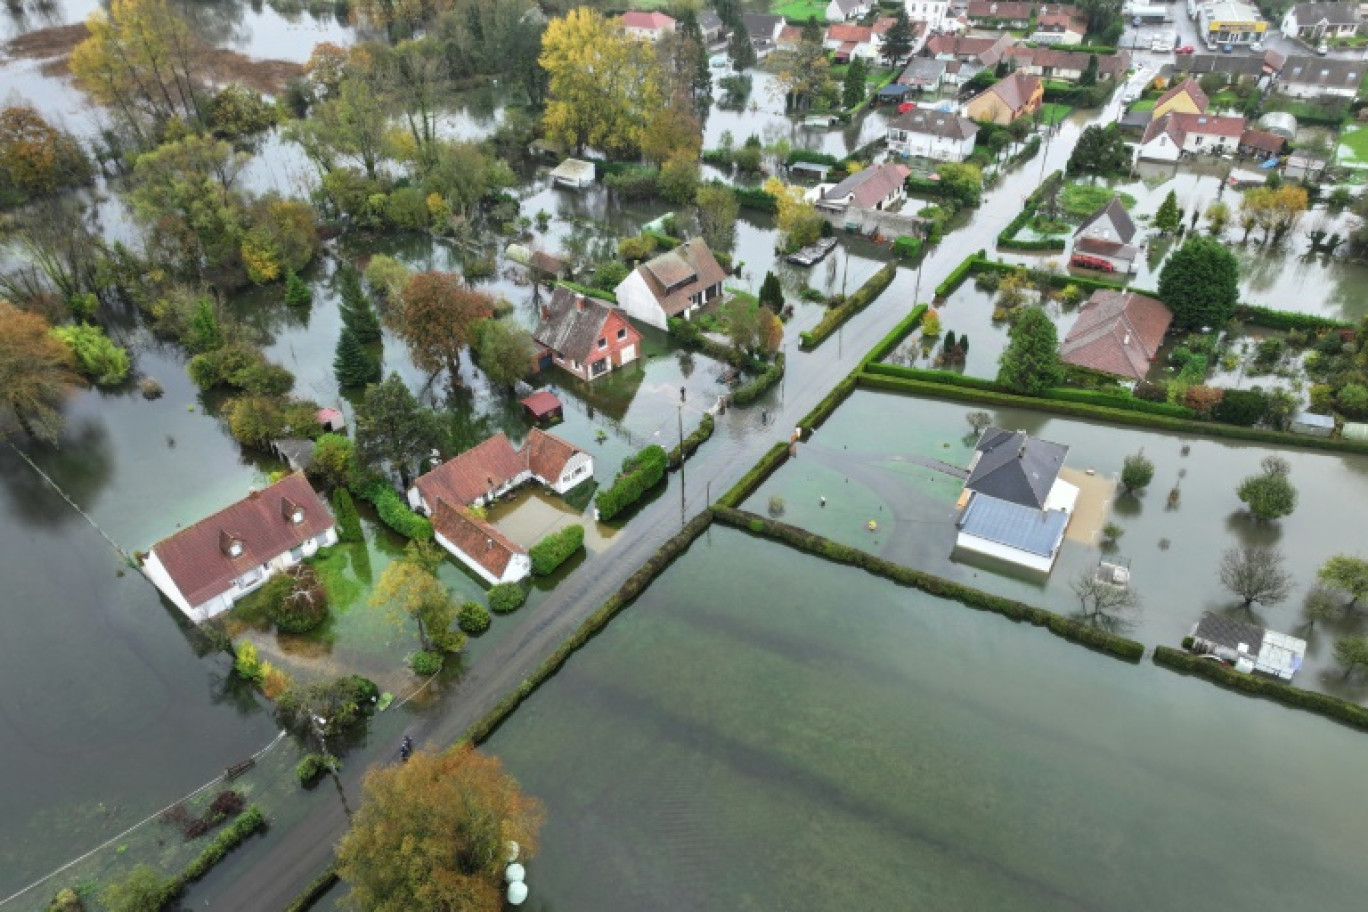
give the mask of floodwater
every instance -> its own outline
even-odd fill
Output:
[[[1035,630],[716,526],[514,715],[487,745],[549,810],[539,855],[527,865],[532,909],[735,909],[1141,910],[1193,908],[1193,896],[1243,896],[1252,909],[1355,908],[1368,881],[1356,851],[1368,830],[1357,788],[1365,736],[1321,719],[1241,697],[1144,663],[1136,668]]]
[[[1148,645],[1177,645],[1205,610],[1223,612],[1309,639],[1307,663],[1295,683],[1354,700],[1368,698],[1368,687],[1356,680],[1344,681],[1330,652],[1334,635],[1363,632],[1365,619],[1352,611],[1333,624],[1306,628],[1299,609],[1320,565],[1334,553],[1356,553],[1362,537],[1357,513],[1341,505],[1368,501],[1368,457],[1294,449],[1281,450],[1231,441],[1151,432],[1010,409],[985,409],[999,427],[1019,429],[1070,447],[1065,466],[1107,479],[1118,478],[1125,455],[1143,451],[1157,466],[1153,483],[1136,497],[1085,488],[1079,510],[1091,513],[1101,509],[1125,531],[1116,548],[1104,550],[1095,542],[1068,537],[1048,578],[964,555],[954,557],[954,506],[963,482],[925,466],[925,459],[966,467],[975,441],[965,417],[978,406],[860,390],[847,400],[800,451],[747,501],[745,509],[765,513],[773,496],[783,498],[785,521],[911,566],[1067,615],[1080,609],[1068,583],[1102,559],[1130,563],[1133,586],[1143,599],[1142,610],[1124,619],[1123,632]],[[1272,545],[1282,550],[1296,586],[1286,603],[1245,611],[1219,581],[1217,567],[1222,551],[1237,545]],[[1241,478],[1258,472],[1261,459],[1274,452],[1288,460],[1300,500],[1296,512],[1275,523],[1252,522],[1234,493]],[[1169,491],[1179,488],[1179,506],[1168,507]],[[880,525],[875,535],[865,527],[871,517]]]

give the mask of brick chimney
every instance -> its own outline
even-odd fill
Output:
[[[576,294],[576,307],[577,311],[582,312],[585,310],[585,300],[583,294]]]

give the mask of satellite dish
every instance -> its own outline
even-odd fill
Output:
[[[511,884],[522,882],[525,877],[525,868],[520,864],[516,862],[508,865],[505,874],[505,880]]]
[[[528,888],[523,882],[520,881],[509,884],[506,895],[510,905],[517,906],[521,905],[527,897],[528,893]]]

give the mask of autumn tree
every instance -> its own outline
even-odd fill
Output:
[[[361,806],[337,849],[339,877],[349,886],[352,906],[377,912],[403,912],[420,909],[469,910],[501,908],[503,901],[503,872],[508,842],[517,842],[521,858],[533,857],[544,814],[541,803],[523,793],[498,759],[462,744],[437,754],[419,750],[404,764],[374,767],[365,777]]]
[[[29,437],[51,443],[59,437],[63,424],[60,406],[67,392],[78,382],[72,353],[62,342],[50,335],[48,323],[39,315],[22,311],[5,301],[0,301],[0,415],[15,422]]]
[[[75,137],[52,126],[32,107],[25,105],[10,105],[0,111],[0,204],[17,204],[35,196],[50,194],[60,189],[89,183],[93,175],[91,163]]]
[[[203,47],[186,20],[165,0],[111,0],[107,12],[99,8],[87,18],[88,37],[74,48],[68,62],[79,86],[123,121],[145,149],[155,145],[163,128],[174,119],[194,124],[203,119],[199,74],[202,70]]]
[[[808,110],[827,111],[833,109],[840,100],[840,89],[833,81],[830,72],[830,62],[820,39],[816,41],[801,40],[795,47],[771,53],[771,63],[775,67],[774,86],[784,95],[786,111],[792,116],[799,116]]]
[[[465,644],[466,636],[453,627],[457,609],[456,603],[435,575],[435,565],[424,550],[437,548],[430,543],[411,542],[407,547],[405,557],[390,564],[383,573],[370,600],[371,606],[388,609],[397,619],[412,618],[416,623],[421,645],[424,650],[435,649],[444,652],[458,652]]]
[[[146,231],[150,257],[178,265],[188,271],[233,267],[239,263],[245,226],[245,202],[236,182],[248,156],[236,153],[226,141],[192,135],[140,155],[134,165],[130,197],[134,214]]]
[[[735,242],[736,222],[739,212],[739,204],[731,188],[717,182],[709,182],[698,187],[695,196],[700,233],[711,250],[718,251],[730,251]]]
[[[481,370],[492,383],[508,387],[527,377],[533,371],[533,361],[536,354],[536,346],[530,334],[520,327],[498,319],[486,319],[477,325],[475,348]]]
[[[1228,205],[1218,199],[1209,206],[1205,213],[1208,223],[1210,234],[1214,237],[1218,238],[1222,235],[1230,220],[1230,210]]]
[[[548,95],[543,122],[547,135],[581,152],[588,145],[619,158],[630,156],[642,147],[644,132],[652,114],[662,107],[659,67],[651,44],[627,37],[618,19],[606,19],[594,10],[580,7],[549,23],[543,35],[540,64],[549,76]]]
[[[1290,593],[1293,585],[1292,575],[1284,569],[1284,556],[1278,548],[1259,546],[1246,546],[1227,549],[1223,554],[1219,569],[1221,584],[1242,599],[1242,605],[1247,608],[1256,602],[1265,605],[1273,605],[1285,600]]]
[[[431,163],[438,139],[436,125],[438,114],[451,87],[449,63],[435,42],[411,40],[399,44],[376,57],[375,65],[382,98],[395,113],[402,116],[416,153],[410,157],[424,165]]]
[[[68,303],[101,287],[98,274],[105,261],[106,250],[93,209],[75,195],[63,194],[37,200],[11,215],[6,224],[7,238],[16,254],[11,268],[0,276],[0,294],[20,304],[39,303],[53,296]]]
[[[454,385],[460,385],[460,353],[475,341],[477,324],[493,315],[493,302],[489,295],[464,285],[458,274],[430,271],[413,275],[406,285],[396,306],[392,306],[386,315],[397,335],[405,341],[416,366],[432,375],[446,368]]]
[[[777,314],[765,307],[760,307],[758,315],[759,324],[758,339],[759,348],[768,354],[772,354],[778,351],[783,344],[784,324]]]
[[[770,177],[763,188],[777,199],[777,224],[785,239],[785,248],[789,250],[798,249],[820,238],[824,221],[813,204],[805,199],[803,188],[784,184],[778,177]]]
[[[313,208],[301,200],[284,199],[272,192],[252,203],[246,218],[247,227],[241,244],[240,254],[249,279],[258,285],[295,275],[312,261],[319,244]]]
[[[718,308],[718,316],[726,323],[728,336],[735,347],[743,351],[749,351],[756,348],[760,339],[760,311],[764,310],[751,298],[739,295],[733,295]]]
[[[1019,393],[1037,395],[1060,384],[1063,379],[1063,365],[1059,358],[1057,329],[1043,309],[1033,306],[1024,309],[1009,330],[1009,343],[1000,358],[999,365],[998,382]]]
[[[397,374],[392,373],[387,379],[378,384],[367,387],[363,400],[355,409],[356,453],[363,464],[378,469],[387,468],[397,472],[404,488],[408,487],[414,471],[438,442],[437,417],[429,410],[422,407]]]
[[[441,13],[457,5],[453,0],[351,0],[349,7],[353,17],[358,23],[365,24],[392,34],[415,31],[430,23]]]

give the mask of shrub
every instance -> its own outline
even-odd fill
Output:
[[[676,469],[688,458],[693,454],[701,444],[710,438],[714,430],[715,420],[711,412],[706,412],[700,422],[699,426],[683,440],[683,452],[678,444],[669,451],[668,458],[668,465],[670,469]]]
[[[666,451],[658,445],[653,444],[624,461],[622,469],[615,478],[610,488],[601,491],[596,495],[595,502],[600,520],[610,520],[639,499],[664,478],[668,461]]]
[[[526,599],[526,592],[521,585],[514,583],[504,583],[492,586],[488,593],[489,604],[490,610],[496,614],[508,614],[514,612],[523,605]]]
[[[761,189],[739,187],[734,189],[734,193],[740,206],[747,209],[773,214],[777,213],[778,209],[777,197]]]
[[[897,255],[907,259],[911,259],[917,256],[922,250],[923,243],[920,238],[912,236],[900,236],[893,242],[893,252]]]
[[[591,280],[595,288],[612,292],[622,281],[626,279],[630,271],[624,263],[616,261],[608,261],[598,265],[593,271]]]
[[[441,671],[444,663],[444,657],[441,652],[429,651],[420,651],[413,654],[410,660],[410,665],[414,673],[420,676],[427,677],[437,674]]]
[[[744,406],[753,402],[782,378],[785,370],[785,359],[782,353],[756,376],[737,387],[733,392],[731,397],[734,404]]]
[[[644,233],[639,235],[622,239],[618,242],[617,249],[620,258],[629,262],[650,259],[657,247],[657,242],[654,236]]]
[[[302,786],[309,787],[316,783],[330,768],[331,758],[323,754],[311,753],[304,756],[296,766],[296,776]]]
[[[123,382],[129,373],[130,361],[127,350],[117,345],[108,338],[100,327],[86,324],[79,324],[53,328],[50,333],[67,347],[75,359],[78,371],[85,377],[100,386],[112,386]]]
[[[623,198],[629,200],[648,200],[656,193],[659,170],[651,166],[632,166],[616,173],[607,175],[604,179],[605,186]]]
[[[309,476],[321,482],[324,487],[335,488],[344,485],[351,476],[354,466],[354,444],[349,438],[340,434],[326,433],[316,438],[312,461],[308,471]]]
[[[265,816],[257,807],[251,806],[234,820],[232,824],[216,836],[187,867],[180,876],[177,882],[178,891],[188,884],[202,878],[229,853],[249,837],[266,826]]]
[[[337,488],[332,497],[332,506],[337,525],[339,540],[343,542],[362,542],[364,538],[358,514],[351,496],[348,490],[344,488]]]
[[[478,602],[466,601],[458,611],[458,625],[463,632],[470,635],[477,635],[486,631],[491,626],[491,618],[490,611]]]
[[[273,584],[277,579],[284,580],[283,596],[267,606],[268,613],[280,632],[295,634],[304,633],[314,630],[328,617],[327,595],[317,571],[308,564],[296,564],[270,580]]]
[[[578,524],[572,524],[559,531],[546,536],[529,550],[533,572],[536,576],[548,576],[583,547],[584,527]]]
[[[251,641],[245,641],[235,646],[233,671],[247,681],[259,684],[262,678],[262,664],[255,646]]]
[[[430,541],[433,536],[431,523],[425,518],[412,511],[399,495],[385,480],[379,480],[367,490],[365,497],[373,504],[381,521],[395,531],[409,539],[424,541]]]
[[[1224,392],[1222,400],[1213,410],[1213,417],[1216,421],[1251,428],[1262,420],[1268,411],[1268,397],[1260,390],[1247,390],[1229,389]]]

